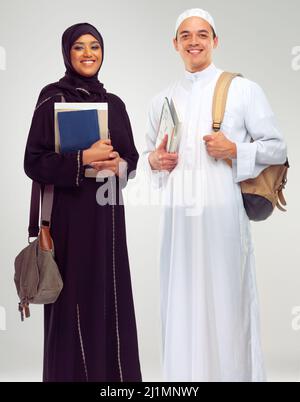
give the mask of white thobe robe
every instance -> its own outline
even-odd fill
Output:
[[[163,372],[165,381],[265,381],[264,363],[260,338],[259,309],[255,276],[254,253],[249,220],[244,210],[239,181],[256,176],[268,165],[284,163],[286,159],[286,146],[276,125],[274,115],[262,90],[257,84],[247,79],[238,77],[233,80],[229,91],[224,120],[221,129],[227,137],[237,145],[237,159],[233,161],[233,170],[222,160],[217,161],[208,155],[203,139],[204,135],[211,133],[212,119],[212,100],[216,82],[222,71],[211,64],[206,70],[195,73],[186,72],[184,77],[154,98],[151,103],[146,141],[147,147],[140,161],[155,185],[160,187],[163,194],[162,225],[160,255],[162,333],[163,349]],[[178,165],[171,174],[152,172],[147,158],[155,146],[161,110],[165,96],[174,99],[182,123]]]

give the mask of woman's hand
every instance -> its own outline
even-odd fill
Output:
[[[90,165],[96,170],[99,171],[108,171],[112,172],[112,175],[119,175],[119,172],[120,164],[123,160],[120,157],[119,153],[115,151],[110,153],[108,158],[105,160],[92,162]]]
[[[90,149],[98,148],[102,149],[103,147],[103,145],[107,145],[111,146],[111,139],[101,139],[95,142],[95,143],[91,145]]]
[[[89,149],[83,151],[83,165],[91,164],[92,162],[97,161],[104,161],[108,159],[113,150],[113,148],[111,145],[111,141],[112,140],[109,139],[105,140],[99,140],[93,144],[91,146]]]

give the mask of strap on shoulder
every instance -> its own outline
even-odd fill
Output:
[[[240,73],[223,72],[220,76],[216,84],[213,100],[212,113],[212,121],[213,119],[212,130],[216,132],[220,131],[221,126],[224,116],[227,99],[228,93],[232,80],[236,77],[243,77]],[[229,159],[225,159],[225,162],[232,168],[232,161]]]
[[[220,130],[221,126],[224,116],[227,98],[230,85],[232,81],[235,77],[242,77],[242,75],[238,73],[223,72],[220,76],[217,82],[214,93],[212,110],[213,116],[213,125],[212,127],[213,131],[217,132]]]

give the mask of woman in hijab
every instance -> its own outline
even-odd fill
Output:
[[[97,78],[104,56],[104,46],[101,34],[91,24],[81,23],[70,27],[63,33],[62,48],[66,72],[64,77],[57,82],[47,86],[41,91],[33,117],[25,153],[24,168],[29,177],[42,185],[54,185],[54,198],[50,229],[55,249],[55,258],[63,279],[64,287],[57,301],[53,304],[45,305],[44,322],[44,358],[43,381],[141,381],[135,317],[127,250],[124,211],[121,200],[113,205],[99,205],[96,200],[96,192],[102,184],[84,175],[85,165],[89,164],[98,170],[111,171],[117,184],[116,195],[119,187],[118,168],[120,160],[127,163],[127,175],[136,169],[138,154],[134,144],[131,127],[124,103],[117,96],[107,92]],[[99,140],[88,149],[60,154],[55,152],[54,117],[54,102],[61,102],[61,93],[67,102],[108,102],[108,124],[111,140]]]

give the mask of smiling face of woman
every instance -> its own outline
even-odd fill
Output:
[[[99,41],[93,36],[89,34],[86,34],[79,37],[74,43],[71,48],[70,52],[71,62],[74,69],[77,73],[85,77],[91,77],[95,75],[98,71],[101,65],[102,61],[102,50]]]

